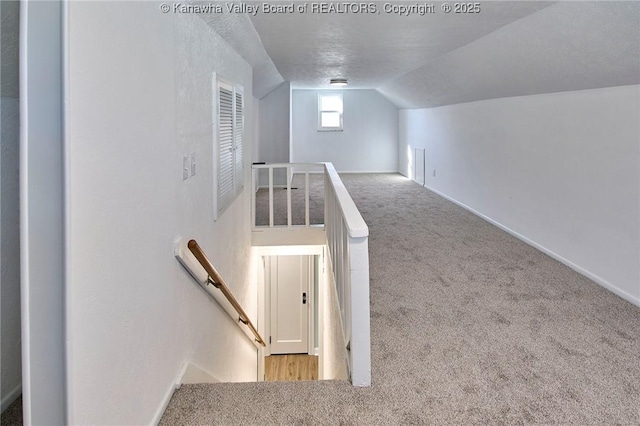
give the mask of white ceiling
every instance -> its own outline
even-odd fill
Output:
[[[295,87],[315,88],[328,86],[330,77],[342,77],[350,79],[350,88],[376,88],[392,79],[420,67],[446,53],[469,43],[507,24],[548,6],[548,2],[518,2],[512,3],[492,2],[482,3],[481,13],[474,15],[445,14],[438,10],[433,14],[422,16],[402,16],[382,12],[384,2],[376,2],[380,14],[259,14],[251,18],[265,48],[283,77]],[[395,5],[412,3],[395,1]]]
[[[436,13],[423,16],[399,16],[382,12],[378,14],[258,14],[249,20],[247,15],[210,15],[209,23],[254,66],[254,95],[261,97],[282,81],[290,81],[294,88],[327,88],[330,77],[349,78],[349,88],[376,88],[401,108],[429,107],[494,98],[640,83],[640,1],[600,2],[483,1],[480,14],[444,14],[439,9],[441,3],[436,1]],[[394,0],[394,4],[416,4]],[[376,2],[380,11],[385,2]]]
[[[431,107],[496,98],[607,87],[640,83],[640,2],[561,2],[504,27],[467,45],[446,54],[400,77],[379,86],[378,90],[398,105],[405,108]]]
[[[223,38],[254,68],[253,79],[253,95],[260,99],[285,81],[276,68],[263,46],[260,39],[247,14],[241,13],[225,13],[221,14],[211,13],[205,13],[198,15]],[[192,3],[205,5],[210,2],[205,1],[195,1]]]

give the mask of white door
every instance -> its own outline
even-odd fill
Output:
[[[284,255],[284,256],[270,256],[271,316],[270,326],[271,354],[280,354],[308,353],[308,318],[310,299],[309,291],[310,287],[311,268],[310,263],[312,256]]]

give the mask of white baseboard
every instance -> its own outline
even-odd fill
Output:
[[[0,405],[0,412],[4,412],[22,393],[22,384],[20,383],[4,397],[2,399]]]
[[[640,299],[615,286],[606,280],[561,256],[551,250],[498,222],[455,199],[431,187],[424,185],[425,188],[452,202],[506,232],[562,263],[593,281],[622,298],[635,305],[640,307]]]
[[[154,425],[158,425],[175,391],[180,388],[182,384],[203,383],[215,383],[220,381],[207,372],[196,366],[185,361],[180,369],[173,384],[169,388],[166,392],[150,424]]]
[[[286,189],[287,187],[287,185],[273,185],[273,188],[276,189]],[[261,189],[268,189],[269,187],[268,185],[264,186],[265,185],[259,185],[257,188],[256,192]]]
[[[186,368],[187,364],[186,362],[181,368],[179,374],[174,382],[165,393],[165,394],[161,401],[160,405],[156,411],[150,424],[153,425],[158,425],[176,389],[179,389],[182,377]]]
[[[220,381],[210,373],[203,369],[195,365],[190,363],[185,363],[187,364],[186,368],[183,368],[183,373],[179,385],[186,384],[213,383],[219,383]]]

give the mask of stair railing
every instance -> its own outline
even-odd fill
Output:
[[[252,168],[252,229],[255,230],[262,228],[307,228],[314,227],[320,224],[310,224],[310,173],[319,173],[323,171],[323,163],[253,163]],[[304,209],[305,219],[304,224],[294,225],[292,217],[292,191],[293,174],[304,174]],[[274,204],[274,187],[283,187],[286,191],[286,210],[287,220],[286,225],[276,226],[275,223],[274,209],[277,207]],[[269,220],[267,225],[256,225],[256,193],[260,187],[268,190],[268,216]],[[265,176],[260,174],[264,169],[267,173],[268,180],[264,182]],[[280,185],[275,185],[277,179]],[[281,178],[287,178],[283,182]]]
[[[249,318],[221,276],[217,271],[205,254],[196,241],[192,239],[188,243],[188,247],[191,252],[208,274],[208,283],[220,290],[238,314],[239,316],[239,321],[246,325],[254,335],[256,342],[264,347],[266,344]]]

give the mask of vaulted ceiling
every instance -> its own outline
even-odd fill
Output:
[[[617,2],[599,1],[593,2],[487,1],[480,3],[480,12],[472,14],[442,13],[441,2],[434,3],[434,14],[404,16],[384,11],[384,2],[375,2],[379,14],[331,13],[258,13],[250,18],[246,14],[216,15],[205,17],[216,30],[254,66],[254,94],[260,98],[283,81],[290,81],[294,88],[327,88],[329,79],[336,77],[348,78],[350,88],[369,88],[378,90],[401,108],[430,107],[495,98],[614,86],[640,83],[640,1]],[[395,1],[394,5],[416,3]]]

